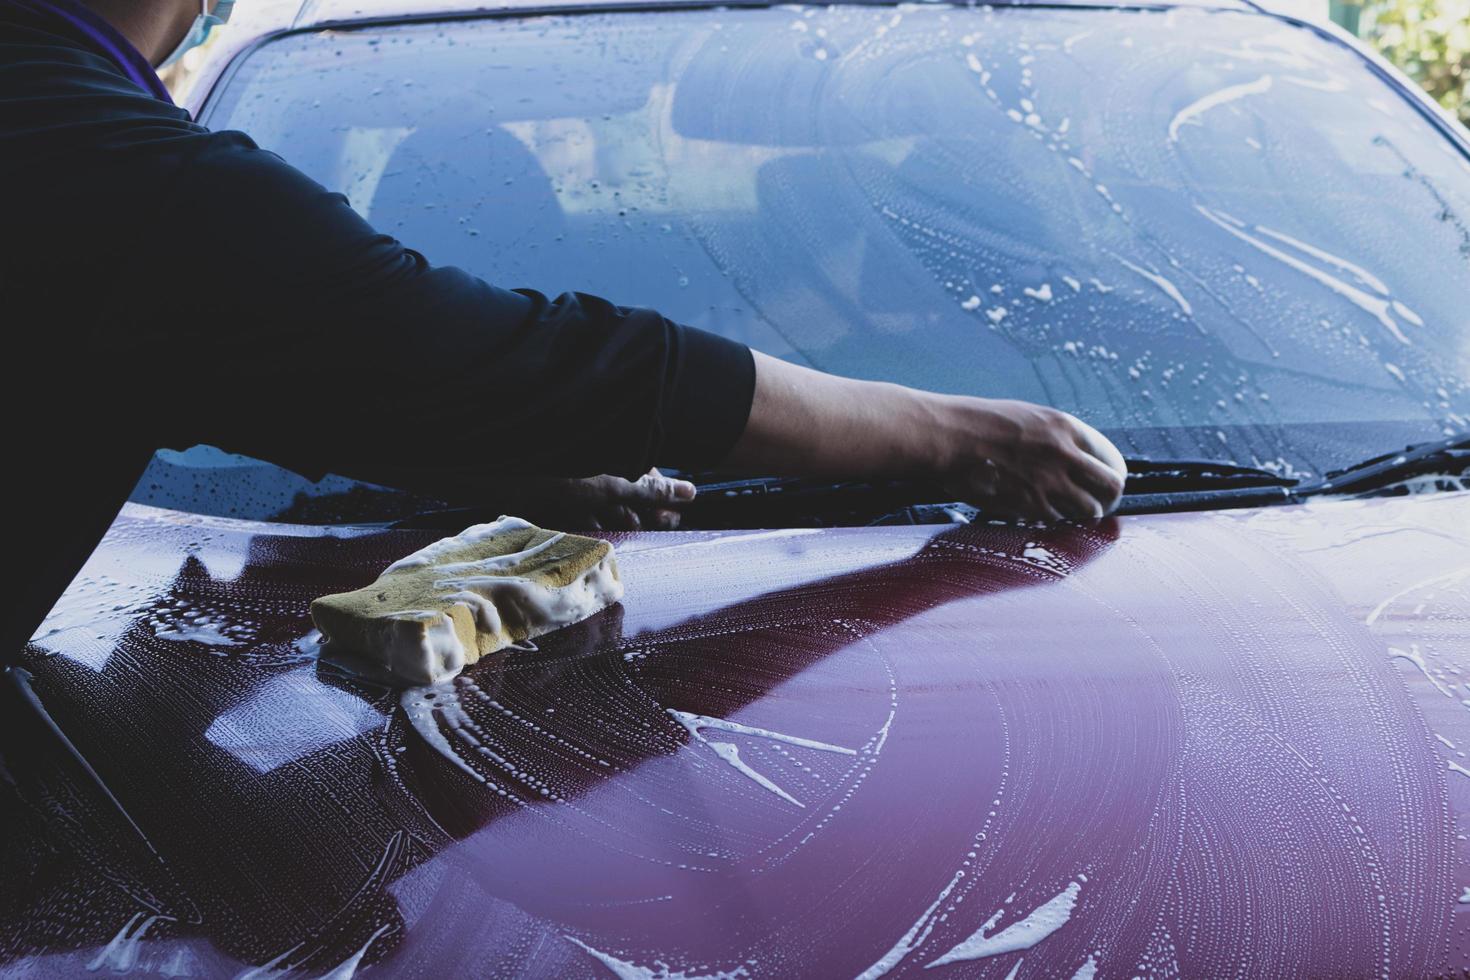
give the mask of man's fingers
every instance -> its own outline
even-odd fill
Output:
[[[697,491],[695,485],[690,481],[666,477],[655,467],[648,475],[665,482],[669,496],[672,501],[688,501],[694,498]]]
[[[664,476],[655,469],[633,482],[623,481],[617,496],[620,501],[636,505],[643,504],[679,505],[693,499],[697,488],[690,482]]]
[[[1098,458],[1086,453],[1079,453],[1075,458],[1070,469],[1070,475],[1075,483],[1098,503],[1104,512],[1110,511],[1121,497],[1125,481],[1111,468]]]
[[[1094,496],[1076,485],[1061,493],[1055,501],[1055,506],[1065,518],[1076,521],[1085,521],[1101,519],[1105,514],[1106,506]]]
[[[1124,458],[1113,442],[1096,429],[1074,416],[1073,420],[1077,446],[1098,460],[1118,477],[1120,481],[1126,477],[1127,470]]]

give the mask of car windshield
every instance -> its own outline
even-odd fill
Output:
[[[457,264],[503,286],[594,292],[831,372],[952,392],[1028,399],[1061,407],[1101,427],[1130,455],[1207,458],[1313,476],[1398,445],[1465,431],[1470,414],[1470,167],[1455,144],[1351,49],[1269,16],[1221,11],[829,6],[569,15],[408,24],[288,35],[263,45],[239,63],[205,108],[208,126],[241,129],[348,198],[360,214],[437,263]]]

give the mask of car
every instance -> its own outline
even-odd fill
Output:
[[[687,474],[702,487],[681,531],[613,533],[626,598],[587,621],[491,657],[439,688],[389,689],[320,661],[310,599],[368,584],[387,563],[487,515],[344,480],[315,484],[214,448],[161,456],[25,651],[0,762],[4,876],[0,973],[29,976],[138,971],[172,976],[971,977],[1447,976],[1470,969],[1470,321],[1470,136],[1394,70],[1342,33],[1242,2],[772,5],[656,2],[458,7],[417,0],[285,0],[248,6],[194,89],[203,123],[250,132],[432,260],[549,293],[576,285],[837,373],[1055,404],[1099,426],[1131,457],[1120,514],[1092,524],[1005,521],[916,483],[826,483],[736,472]]]

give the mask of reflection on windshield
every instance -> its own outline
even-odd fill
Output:
[[[1357,460],[1393,441],[1431,438],[1470,427],[1470,334],[1462,310],[1470,292],[1469,169],[1449,143],[1345,49],[1267,18],[1230,12],[828,8],[580,16],[413,26],[282,38],[249,57],[205,119],[214,128],[241,128],[347,196],[365,216],[437,262],[458,264],[506,286],[597,292],[831,371],[944,390],[1046,401],[1090,419],[1135,453],[1221,458],[1304,476]]]

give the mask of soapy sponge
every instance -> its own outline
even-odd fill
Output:
[[[623,590],[611,544],[601,540],[545,530],[518,518],[503,517],[492,523],[473,526],[455,536],[439,540],[391,564],[371,585],[355,591],[324,596],[311,603],[311,616],[325,639],[324,652],[340,662],[363,659],[408,684],[435,684],[449,679],[488,653],[584,619],[622,598]]]

